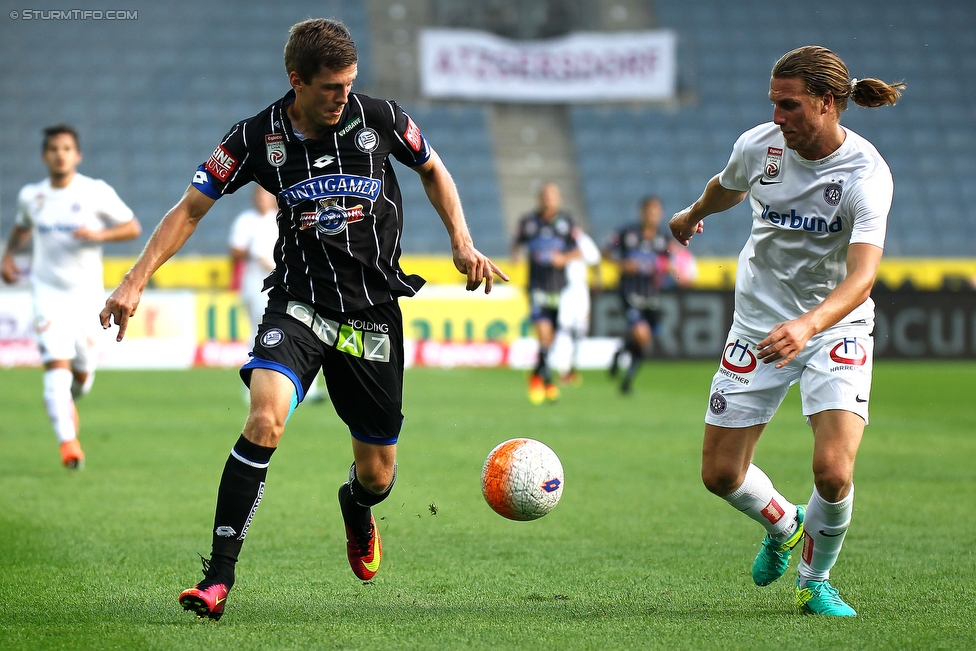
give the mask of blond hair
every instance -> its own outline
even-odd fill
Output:
[[[821,97],[831,93],[835,99],[839,112],[846,110],[848,99],[852,100],[857,106],[876,107],[896,104],[906,86],[903,82],[887,83],[877,78],[852,79],[845,63],[834,53],[825,47],[817,46],[805,46],[793,50],[783,55],[773,66],[771,76],[780,79],[794,78],[803,79],[808,94]]]

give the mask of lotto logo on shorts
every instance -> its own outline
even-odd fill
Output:
[[[725,348],[719,371],[725,376],[744,385],[749,385],[754,374],[758,367],[758,361],[751,349],[753,344],[738,338],[728,340]]]

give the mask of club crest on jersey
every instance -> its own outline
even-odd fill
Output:
[[[334,235],[342,232],[348,224],[363,220],[363,212],[362,205],[346,208],[338,204],[338,200],[334,196],[317,200],[318,208],[315,212],[302,212],[300,218],[300,229],[305,230],[314,227],[324,235]]]
[[[376,131],[368,127],[366,127],[357,132],[355,138],[355,142],[358,149],[364,153],[371,153],[376,150],[379,144],[379,139]]]
[[[778,177],[781,171],[783,154],[783,149],[775,147],[768,147],[764,167],[764,176],[769,179],[773,179]]]
[[[758,367],[758,361],[752,350],[753,345],[748,342],[738,338],[730,339],[726,345],[719,370],[722,375],[734,381],[746,386],[751,383],[751,376],[755,374]]]
[[[831,183],[824,189],[823,196],[825,202],[831,206],[837,206],[840,202],[843,190],[842,186],[836,183]]]
[[[265,135],[267,160],[270,165],[277,168],[282,166],[286,160],[286,154],[284,134],[278,133],[274,133]]]
[[[846,366],[863,366],[867,360],[867,352],[863,345],[855,337],[848,337],[839,341],[830,351],[829,355],[831,360],[838,364]],[[831,368],[831,370],[840,370]]]

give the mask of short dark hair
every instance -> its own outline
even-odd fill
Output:
[[[309,83],[321,69],[338,70],[357,64],[358,54],[349,30],[339,20],[321,19],[307,19],[292,26],[290,30],[290,36],[284,50],[284,61],[287,73],[296,72],[303,83]]]
[[[74,127],[66,124],[59,124],[43,128],[42,154],[46,149],[49,142],[54,136],[65,134],[71,135],[74,139],[76,148],[80,150],[80,143],[77,131]]]

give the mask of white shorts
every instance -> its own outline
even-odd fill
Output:
[[[100,342],[106,335],[99,322],[99,312],[105,304],[102,294],[89,294],[59,291],[36,285],[33,289],[34,324],[36,341],[43,364],[56,360],[70,360],[72,369],[86,373],[92,373],[97,367]]]
[[[558,327],[569,332],[574,332],[584,336],[588,333],[590,317],[590,297],[588,288],[581,288],[567,287],[561,292],[558,313]]]
[[[861,416],[867,425],[873,362],[873,341],[868,327],[845,327],[841,330],[828,330],[812,338],[802,353],[783,368],[777,370],[774,363],[766,364],[758,360],[756,344],[761,338],[750,337],[734,331],[730,332],[719,367],[712,380],[709,402],[705,417],[706,424],[731,428],[741,428],[770,422],[792,384],[800,382],[802,412],[807,417],[828,410],[845,410]]]

